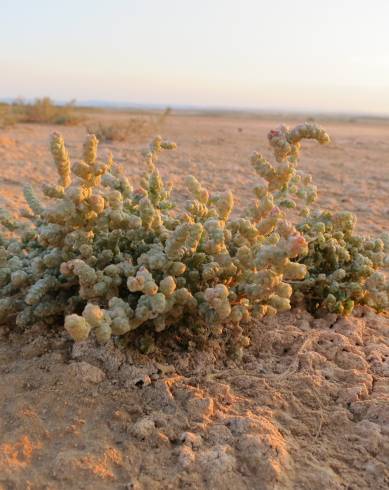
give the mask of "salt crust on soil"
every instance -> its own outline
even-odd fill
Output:
[[[389,318],[361,307],[351,318],[327,317],[315,320],[306,312],[298,310],[251,325],[252,344],[241,362],[235,363],[220,352],[170,352],[144,356],[135,351],[119,349],[112,344],[100,348],[91,341],[73,345],[60,330],[35,327],[26,334],[13,333],[3,327],[0,345],[0,489],[176,489],[180,488],[201,489],[387,489],[389,482],[387,463],[389,455]]]

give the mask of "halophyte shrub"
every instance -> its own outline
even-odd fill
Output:
[[[310,217],[299,223],[298,228],[303,234],[308,243],[308,253],[300,262],[307,266],[307,277],[303,280],[293,284],[295,290],[294,297],[304,301],[310,311],[323,310],[341,314],[350,314],[356,304],[365,304],[379,311],[385,311],[389,306],[389,281],[381,270],[389,265],[389,233],[384,233],[376,238],[363,237],[356,234],[355,230],[356,218],[351,212],[343,211],[334,213],[317,210],[312,213]]]
[[[316,139],[319,143],[329,143],[328,134],[316,125],[307,123],[290,130],[286,126],[270,132],[269,139],[277,160],[271,165],[260,153],[254,153],[250,161],[258,176],[253,189],[253,201],[241,217],[231,217],[235,199],[230,191],[212,194],[192,175],[185,179],[190,198],[182,205],[172,199],[171,188],[163,182],[157,167],[157,159],[163,151],[173,150],[176,145],[156,137],[144,158],[144,174],[139,187],[135,191],[121,168],[110,158],[104,163],[97,159],[97,137],[89,135],[84,145],[82,159],[71,164],[62,136],[54,132],[51,141],[51,152],[60,177],[57,184],[42,187],[47,202],[41,203],[30,186],[25,188],[25,198],[30,208],[22,213],[29,223],[15,221],[3,210],[0,220],[7,231],[1,238],[0,259],[0,321],[8,321],[14,315],[18,326],[25,328],[39,321],[50,324],[63,320],[67,331],[74,340],[81,341],[92,335],[102,344],[114,336],[123,336],[139,328],[141,332],[160,332],[172,326],[184,326],[203,339],[223,334],[236,355],[250,342],[239,323],[289,310],[293,290],[296,297],[302,292],[315,307],[332,306],[330,293],[340,302],[338,289],[328,291],[316,282],[323,273],[330,279],[340,265],[335,261],[325,267],[323,255],[315,245],[317,223],[323,222],[323,216],[309,212],[317,193],[311,178],[296,168],[302,138]],[[369,290],[369,304],[382,293],[381,306],[387,301],[387,284],[377,277],[374,268],[384,263],[382,240],[372,247],[375,254],[379,249],[383,259],[372,261],[370,273],[363,276],[362,287]],[[303,221],[294,226],[288,219],[297,212]],[[345,266],[346,274],[338,283],[351,280]],[[324,240],[328,240],[333,230],[330,226]]]
[[[294,288],[293,300],[303,301],[311,312],[326,311],[342,314],[350,314],[355,305],[365,304],[379,311],[389,309],[389,280],[381,270],[389,266],[389,233],[384,232],[378,237],[373,238],[360,236],[355,232],[356,218],[352,213],[343,210],[335,213],[318,209],[313,209],[312,205],[316,199],[315,187],[310,187],[302,189],[295,186],[295,180],[298,176],[311,182],[311,177],[304,176],[297,171],[296,176],[289,180],[287,187],[283,189],[283,194],[288,192],[291,197],[288,204],[292,209],[297,206],[296,200],[293,196],[304,196],[309,205],[304,209],[300,209],[301,220],[297,220],[297,228],[303,235],[308,245],[307,253],[298,258],[298,262],[306,266],[307,270],[306,277],[301,281],[289,281]],[[305,124],[292,129],[282,126],[270,132],[268,138],[279,164],[297,164],[301,147],[300,142],[302,138],[307,137],[307,132],[318,136],[319,129],[310,124]],[[320,137],[326,139],[325,135]]]

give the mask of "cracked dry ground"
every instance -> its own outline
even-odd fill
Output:
[[[386,489],[389,482],[386,464],[389,459],[389,345],[389,318],[377,315],[366,308],[360,308],[352,317],[345,319],[330,315],[321,319],[313,319],[308,313],[298,310],[252,325],[252,344],[239,365],[213,352],[155,354],[150,358],[133,351],[122,351],[112,345],[101,348],[87,342],[72,346],[63,333],[36,328],[25,334],[12,333],[3,328],[0,355],[0,389],[1,395],[0,488],[5,489],[107,489],[174,489],[178,488],[207,489]]]

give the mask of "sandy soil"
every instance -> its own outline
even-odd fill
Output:
[[[145,357],[132,350],[121,350],[111,344],[102,348],[85,342],[74,347],[60,327],[48,331],[38,325],[24,334],[15,331],[11,325],[0,328],[0,489],[179,489],[348,489],[387,489],[389,484],[389,317],[360,307],[351,318],[344,319],[331,315],[317,320],[301,309],[248,326],[253,342],[238,365],[216,350],[188,353],[170,349]],[[360,231],[367,234],[389,228],[389,124],[331,123],[326,125],[334,141],[328,148],[307,143],[301,167],[312,173],[320,189],[319,205],[333,209],[345,208],[357,213]],[[259,150],[270,157],[265,134],[276,122],[257,118],[172,116],[165,123],[164,135],[179,143],[179,149],[160,160],[161,173],[175,183],[179,197],[186,195],[180,178],[191,172],[212,189],[230,188],[239,196],[238,209],[250,198],[254,175],[247,162],[251,151]],[[47,145],[52,126],[23,125],[0,133],[0,203],[16,214],[23,203],[21,185],[27,181],[36,186],[55,177]],[[140,175],[142,143],[102,145],[103,152],[111,151],[118,162],[123,163],[130,175]],[[79,157],[85,128],[61,128],[73,157]]]

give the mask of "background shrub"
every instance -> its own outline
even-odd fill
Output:
[[[53,101],[48,97],[41,98],[37,98],[33,103],[27,103],[20,98],[10,105],[7,105],[6,115],[15,123],[34,123],[47,124],[70,125],[77,125],[82,121],[82,117],[76,113],[75,106],[75,101],[71,101],[63,106],[55,105]]]

